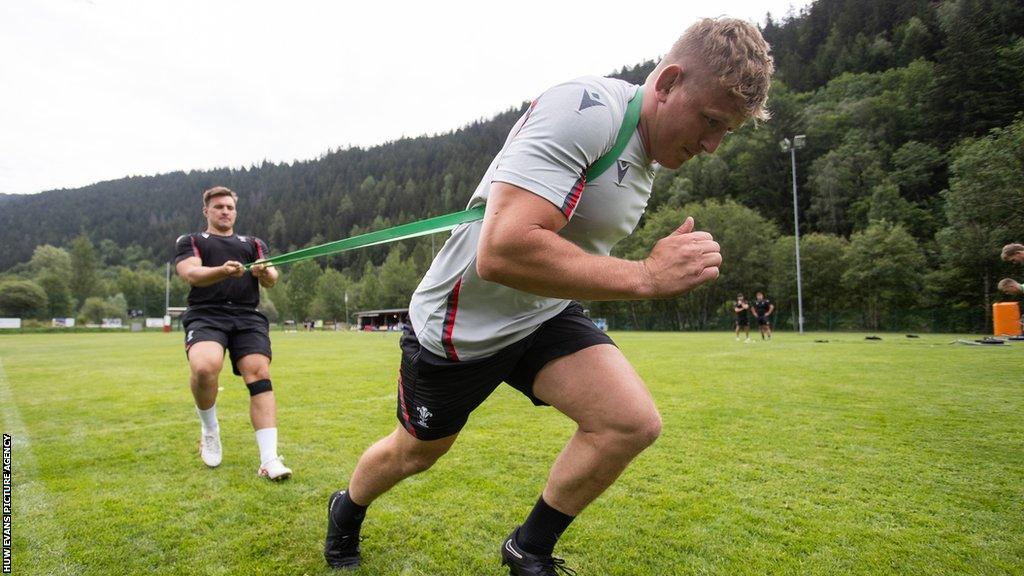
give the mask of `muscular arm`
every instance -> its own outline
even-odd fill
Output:
[[[634,299],[666,297],[682,293],[718,276],[721,259],[718,245],[707,232],[692,232],[693,223],[691,218],[672,234],[657,243],[648,257],[639,262],[588,253],[557,234],[568,223],[561,211],[548,201],[530,192],[506,183],[494,182],[491,189],[478,248],[477,272],[483,279],[542,296],[595,300]]]
[[[203,266],[200,257],[191,257],[177,263],[176,271],[180,277],[191,285],[197,287],[207,287],[230,277],[240,277],[245,273],[244,266],[238,261],[227,261],[222,266],[210,267]]]

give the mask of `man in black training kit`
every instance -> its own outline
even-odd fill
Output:
[[[757,319],[762,341],[767,337],[768,341],[772,339],[772,334],[770,317],[774,310],[774,306],[772,302],[764,296],[763,292],[757,291],[755,300],[752,305]]]
[[[537,405],[549,405],[577,423],[577,429],[551,467],[546,485],[528,517],[501,542],[500,557],[513,576],[551,576],[568,568],[552,554],[559,538],[578,514],[614,482],[632,460],[660,434],[661,419],[646,385],[614,343],[586,317],[576,299],[599,300],[663,298],[685,293],[718,277],[722,254],[711,233],[695,230],[692,217],[654,245],[644,260],[625,260],[608,256],[612,246],[635,229],[650,198],[655,163],[673,170],[697,154],[714,152],[727,134],[751,118],[766,119],[765,105],[773,65],[761,32],[747,22],[727,18],[702,20],[688,29],[641,86],[610,78],[584,77],[554,87],[540,95],[514,127],[471,198],[468,207],[485,206],[485,219],[456,227],[412,296],[409,323],[400,342],[402,354],[397,393],[397,428],[363,452],[346,488],[330,496],[324,555],[331,568],[352,568],[360,564],[359,533],[368,506],[405,478],[428,469],[452,447],[473,411],[504,381]]]
[[[749,337],[749,312],[750,306],[743,294],[738,294],[734,303],[735,325],[735,331],[736,341],[740,341],[739,334],[742,328],[745,333],[745,342],[749,343],[751,340]]]
[[[247,272],[243,265],[268,257],[268,248],[261,239],[234,234],[237,194],[225,187],[215,187],[205,191],[203,213],[207,220],[206,232],[182,235],[176,242],[175,264],[178,275],[191,285],[187,309],[181,319],[185,335],[185,349],[191,372],[190,385],[201,424],[200,457],[210,469],[219,466],[223,457],[215,405],[225,350],[229,351],[234,374],[241,375],[250,392],[250,415],[260,454],[258,476],[277,481],[289,478],[293,472],[285,466],[277,450],[276,404],[270,378],[271,345],[268,319],[257,310],[259,303],[259,286],[272,287],[278,280],[276,268],[255,264]]]

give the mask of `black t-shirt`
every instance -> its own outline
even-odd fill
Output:
[[[766,298],[761,300],[755,300],[753,304],[753,308],[758,316],[765,316],[768,312],[771,306],[771,300]]]
[[[175,265],[188,258],[196,256],[201,258],[203,267],[218,267],[231,259],[246,264],[269,257],[269,250],[265,242],[255,237],[238,235],[220,236],[203,232],[183,235],[177,238],[174,261]],[[259,289],[258,280],[248,270],[241,278],[230,277],[212,285],[204,287],[192,286],[188,298],[189,307],[207,305],[235,305],[256,308],[259,303]]]
[[[734,311],[736,315],[738,320],[746,320],[748,317],[748,308],[739,308],[743,305],[737,301],[734,305]]]

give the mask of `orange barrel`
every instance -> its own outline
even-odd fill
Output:
[[[1000,335],[1018,336],[1022,334],[1021,326],[1020,309],[1018,302],[998,302],[993,305],[993,335]]]

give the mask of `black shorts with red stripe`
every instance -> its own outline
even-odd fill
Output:
[[[437,355],[422,347],[408,324],[400,342],[402,357],[398,383],[397,416],[401,424],[411,435],[421,440],[435,440],[458,433],[466,424],[470,415],[503,381],[517,389],[538,406],[546,405],[533,394],[534,378],[548,362],[598,344],[615,344],[612,340],[586,317],[580,304],[572,302],[564,311],[545,322],[532,334],[488,357],[465,361],[453,361]]]
[[[261,354],[272,359],[272,354],[268,318],[254,308],[227,306],[200,306],[188,308],[181,318],[181,322],[185,335],[185,346],[186,358],[190,348],[198,342],[207,341],[217,342],[228,351],[234,375],[240,375],[237,364],[240,359],[250,354]]]

